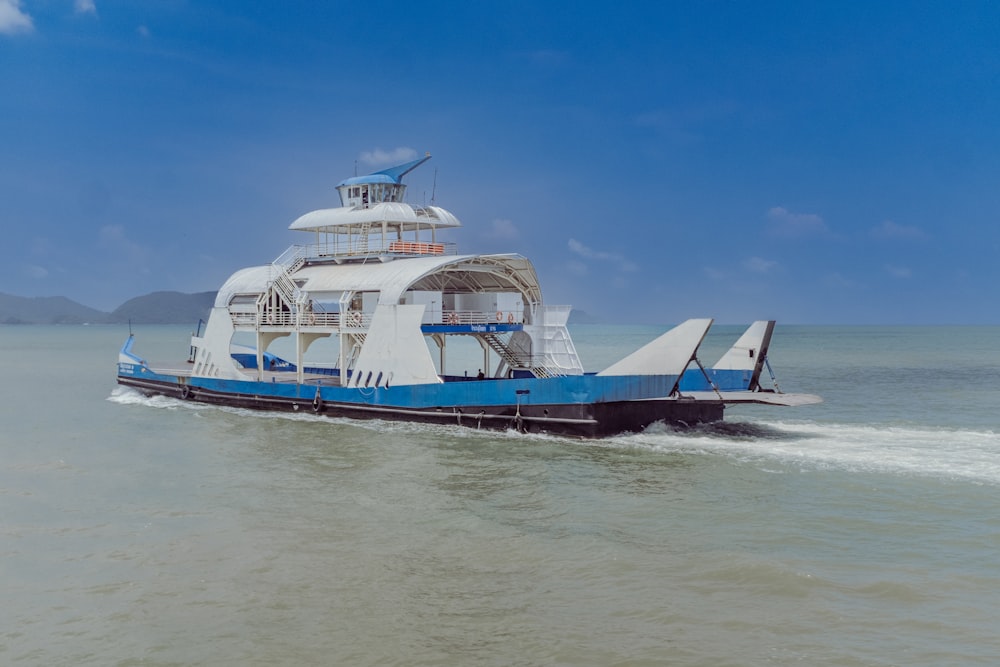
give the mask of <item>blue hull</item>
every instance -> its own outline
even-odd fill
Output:
[[[158,373],[141,363],[119,363],[118,382],[148,394],[160,394],[206,403],[265,410],[304,411],[335,417],[399,420],[461,425],[488,429],[554,433],[586,437],[597,437],[639,431],[655,421],[684,425],[721,420],[723,416],[723,402],[668,398],[677,381],[676,376],[612,376],[584,375],[544,378],[487,379],[404,386],[350,388],[327,384],[192,378]]]

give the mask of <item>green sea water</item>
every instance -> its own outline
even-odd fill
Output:
[[[114,371],[124,327],[0,327],[0,368],[4,368],[0,439],[0,665],[994,665],[1000,655],[1000,564],[1000,327],[783,327],[779,324],[769,357],[782,390],[823,394],[824,404],[792,409],[745,407],[728,411],[726,424],[680,433],[657,425],[642,433],[594,441],[416,425],[256,413],[143,397],[115,386]],[[661,332],[661,328],[588,325],[571,329],[587,370],[598,370]],[[186,359],[188,327],[136,327],[137,350],[148,359]],[[708,365],[740,332],[723,326],[706,341],[701,359]]]

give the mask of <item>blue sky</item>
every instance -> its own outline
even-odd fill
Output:
[[[523,252],[536,264],[547,302],[572,304],[607,321],[669,323],[700,316],[731,324],[772,317],[786,323],[1000,323],[1000,6],[994,3],[540,2],[281,2],[53,0],[0,0],[0,220],[6,241],[0,291],[23,296],[61,295],[109,311],[130,297],[158,290],[213,291],[237,268],[268,262],[307,236],[286,230],[291,221],[308,210],[337,205],[336,182],[430,152],[435,159],[406,177],[411,202],[436,202],[455,213],[466,226],[452,237],[464,252]]]

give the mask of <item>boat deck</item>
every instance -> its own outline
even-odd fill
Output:
[[[157,374],[187,378],[193,377],[191,365],[183,362],[147,362],[148,368]],[[297,373],[293,370],[263,370],[260,381],[279,384],[297,384]],[[339,375],[328,373],[304,372],[303,377],[303,384],[313,386],[340,386]],[[472,376],[460,376],[444,375],[440,378],[445,382],[480,381],[480,378]],[[245,369],[241,371],[246,381],[251,382],[258,382],[258,375],[256,369]],[[481,380],[495,380],[504,378],[487,378]]]

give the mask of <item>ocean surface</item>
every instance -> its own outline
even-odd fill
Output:
[[[115,385],[115,362],[128,328],[0,326],[0,417],[0,665],[584,665],[617,666],[674,665],[1000,665],[1000,327],[777,327],[769,357],[782,390],[822,394],[825,403],[802,408],[731,408],[725,424],[680,433],[656,424],[644,433],[594,441],[428,426],[255,413],[139,396]],[[589,325],[571,328],[586,369],[596,371],[658,334],[656,327]],[[190,327],[136,327],[137,352],[150,360],[186,359]],[[701,360],[708,365],[736,338],[740,328],[722,327],[707,340]]]

